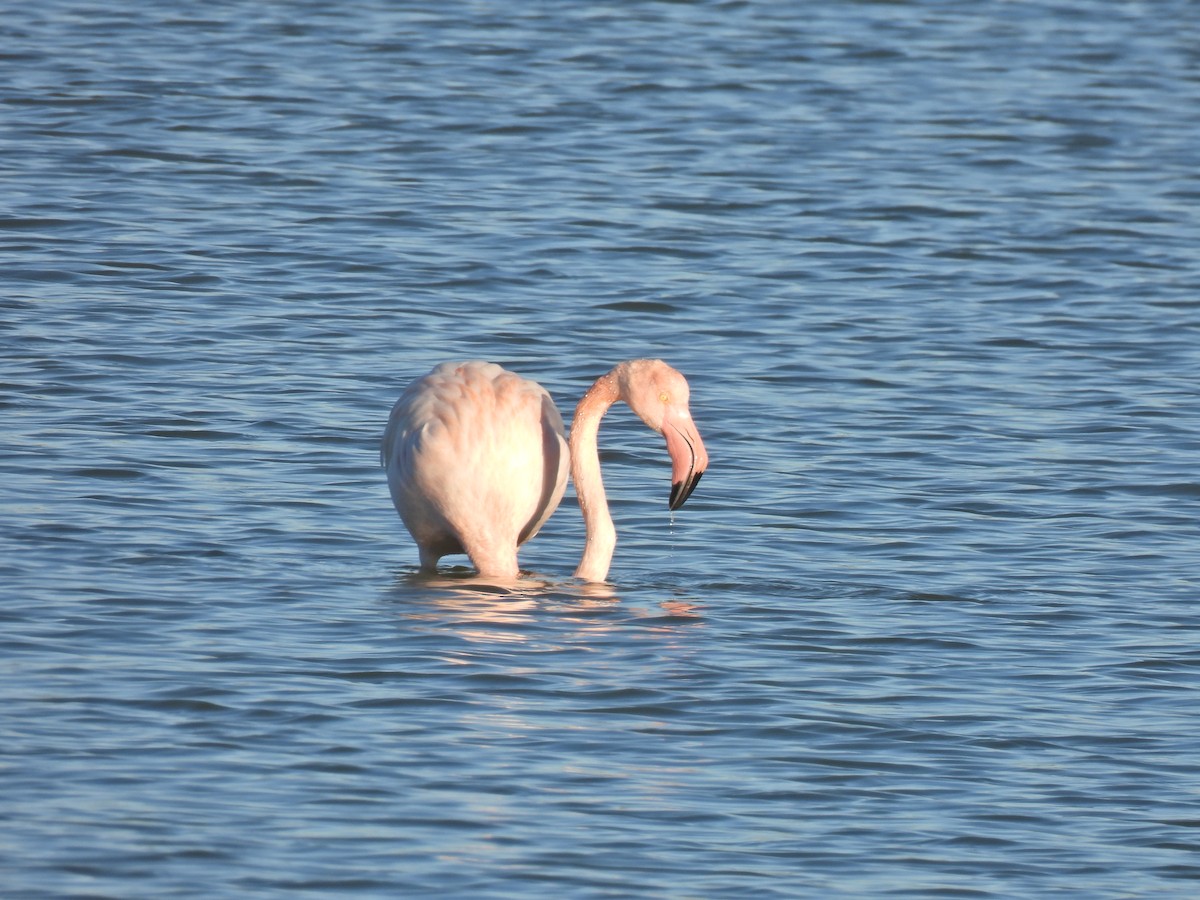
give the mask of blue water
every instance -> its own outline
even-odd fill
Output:
[[[1200,15],[1192,2],[524,3],[42,2],[6,10],[0,25],[0,885],[4,897],[1195,897],[1200,876],[1200,129]],[[608,586],[572,582],[584,535],[572,494],[522,556],[529,582],[509,591],[473,580],[461,556],[428,580],[389,500],[376,449],[390,406],[405,384],[444,359],[490,358],[544,384],[567,417],[587,385],[618,359],[660,355],[686,374],[712,466],[686,507],[671,516],[666,448],[623,407],[604,420],[601,455],[620,538]]]

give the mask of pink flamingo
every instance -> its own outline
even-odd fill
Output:
[[[396,509],[417,544],[422,570],[434,572],[442,555],[465,552],[482,576],[509,579],[518,577],[517,547],[535,535],[559,504],[566,486],[568,460],[586,525],[585,550],[574,576],[589,581],[604,581],[608,573],[616,539],[601,476],[597,441],[600,419],[615,402],[623,399],[650,428],[664,436],[672,462],[671,511],[684,505],[708,465],[708,456],[688,408],[689,388],[684,376],[659,359],[623,361],[595,382],[577,405],[568,446],[560,413],[543,387],[489,362],[443,363],[407,388],[392,409],[380,453]]]

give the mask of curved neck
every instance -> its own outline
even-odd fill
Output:
[[[572,477],[585,523],[586,535],[585,550],[574,576],[589,581],[605,581],[616,544],[616,533],[609,510],[601,474],[598,447],[599,422],[607,411],[621,396],[615,370],[597,379],[576,407],[570,434],[570,453]]]

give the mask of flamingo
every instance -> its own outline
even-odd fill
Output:
[[[421,570],[434,573],[441,556],[465,552],[482,576],[513,580],[519,575],[517,548],[536,534],[562,500],[569,466],[585,522],[585,548],[574,577],[593,582],[606,580],[617,538],[602,482],[597,440],[600,420],[613,404],[623,399],[651,429],[664,436],[672,462],[672,486],[668,505],[672,511],[685,504],[707,467],[708,456],[688,408],[689,388],[685,377],[661,360],[640,359],[622,362],[596,380],[577,405],[568,444],[561,415],[547,391],[536,383],[486,361],[443,363],[409,386],[394,405],[382,440],[381,455],[394,505],[418,547]]]

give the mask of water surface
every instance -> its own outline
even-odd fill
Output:
[[[0,580],[0,882],[11,897],[1193,896],[1200,873],[1200,655],[1198,639],[1200,360],[1196,11],[1190,3],[531,3],[84,4],[51,0],[7,13],[0,27],[0,405]],[[686,507],[671,517],[666,448],[625,409],[609,413],[600,440],[620,540],[608,586],[573,583],[583,532],[572,494],[521,557],[532,576],[516,590],[480,583],[451,559],[438,579],[422,578],[376,461],[389,406],[406,383],[444,359],[487,357],[542,382],[567,416],[594,377],[633,356],[662,356],[685,373],[713,465]]]

